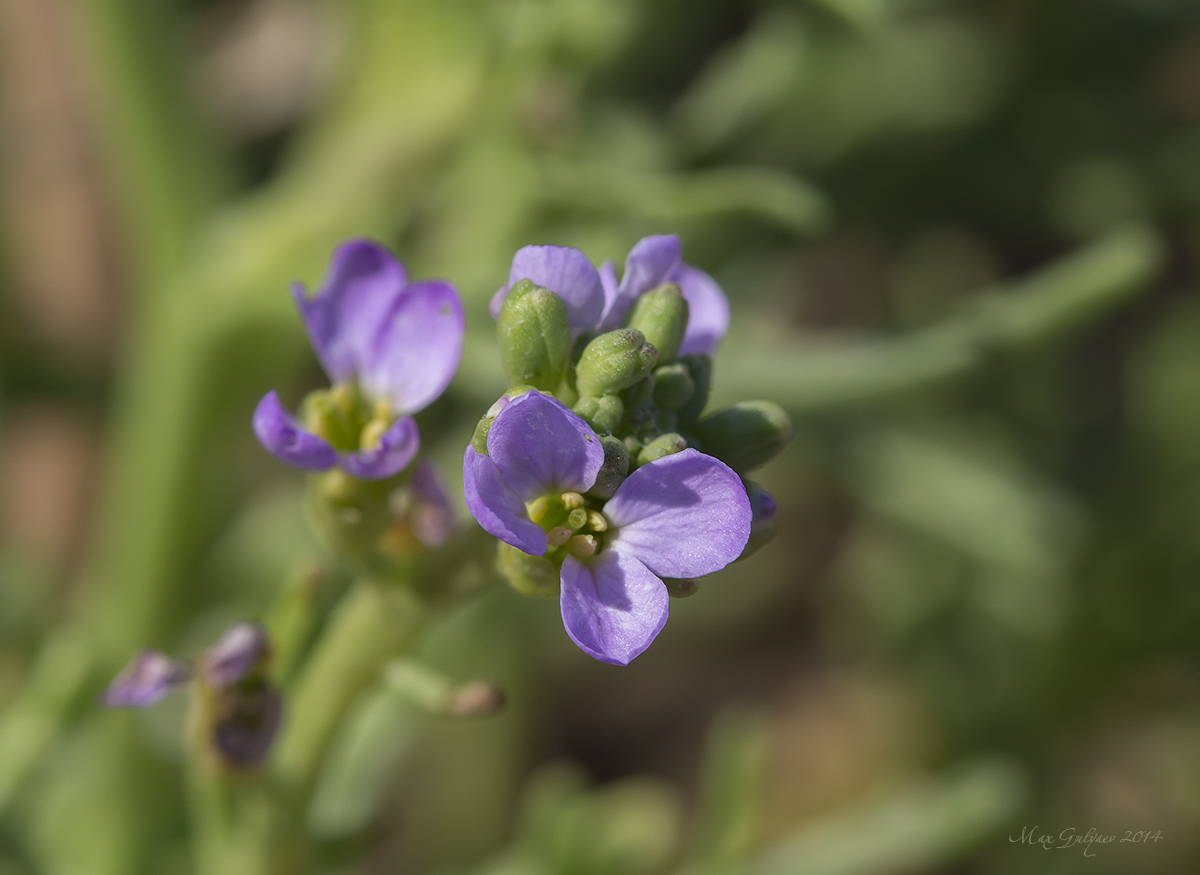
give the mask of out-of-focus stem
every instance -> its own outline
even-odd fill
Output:
[[[324,754],[347,709],[366,686],[374,680],[388,659],[413,644],[424,614],[424,607],[412,591],[362,580],[353,585],[331,618],[329,627],[315,649],[297,683],[285,719],[285,725],[274,763],[274,770],[286,792],[294,798],[307,799]]]

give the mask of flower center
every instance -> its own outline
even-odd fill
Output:
[[[387,401],[382,399],[371,402],[355,383],[342,383],[325,390],[314,391],[305,400],[303,408],[304,425],[312,432],[325,439],[339,452],[351,452],[370,449],[376,446],[382,436],[396,420]]]
[[[559,565],[568,554],[583,559],[593,555],[601,549],[607,539],[605,535],[610,529],[609,523],[601,511],[602,503],[594,499],[590,499],[576,492],[546,493],[525,504],[530,518],[547,532],[549,543],[547,557]]]

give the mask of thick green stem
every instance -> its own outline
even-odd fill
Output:
[[[387,660],[414,642],[424,614],[424,607],[411,591],[362,580],[355,584],[331,617],[329,628],[317,646],[297,684],[288,709],[288,715],[274,763],[274,770],[284,789],[293,799],[304,800],[309,795],[325,752],[347,709],[366,686],[375,679]]]

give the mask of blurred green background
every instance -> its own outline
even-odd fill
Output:
[[[1200,854],[1200,3],[1174,0],[0,0],[0,874],[181,875],[192,871],[182,769],[183,696],[138,716],[99,712],[95,693],[144,645],[194,655],[234,619],[260,616],[289,575],[337,574],[304,521],[301,478],[263,453],[248,429],[254,401],[275,386],[290,405],[322,380],[286,290],[290,280],[318,281],[333,246],[353,234],[385,240],[417,276],[444,276],[458,285],[469,312],[464,364],[447,395],[419,417],[425,444],[453,483],[474,422],[502,389],[487,302],[522,244],[552,242],[618,261],[643,234],[679,232],[686,260],[714,274],[730,298],[735,323],[716,361],[716,400],[769,397],[794,415],[798,439],[757,478],[779,497],[778,536],[763,552],[704,581],[649,650],[624,670],[590,661],[564,637],[555,603],[521,598],[492,578],[484,542],[453,575],[480,592],[440,619],[423,647],[422,661],[456,678],[489,677],[509,692],[504,715],[466,723],[419,716],[385,687],[351,709],[305,819],[316,840],[312,871],[342,873],[878,875],[1197,872]],[[1013,838],[1094,829],[1113,843],[1047,850]]]

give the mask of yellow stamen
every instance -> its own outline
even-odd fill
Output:
[[[576,508],[568,513],[567,524],[572,530],[578,530],[584,527],[588,519],[587,511],[582,508]]]
[[[589,510],[587,518],[587,528],[596,532],[602,532],[607,530],[608,526],[607,520],[600,512],[593,510]]]
[[[568,540],[568,551],[577,558],[583,559],[592,556],[597,551],[597,544],[594,538],[590,535],[576,535]]]
[[[549,507],[549,500],[544,496],[540,496],[526,505],[530,520],[535,523],[539,523],[546,513]]]
[[[573,530],[564,526],[559,526],[550,530],[548,534],[549,547],[557,547],[567,543],[571,539],[574,534]]]
[[[561,495],[562,504],[569,510],[573,510],[582,507],[584,503],[584,497],[576,492],[566,492]]]

